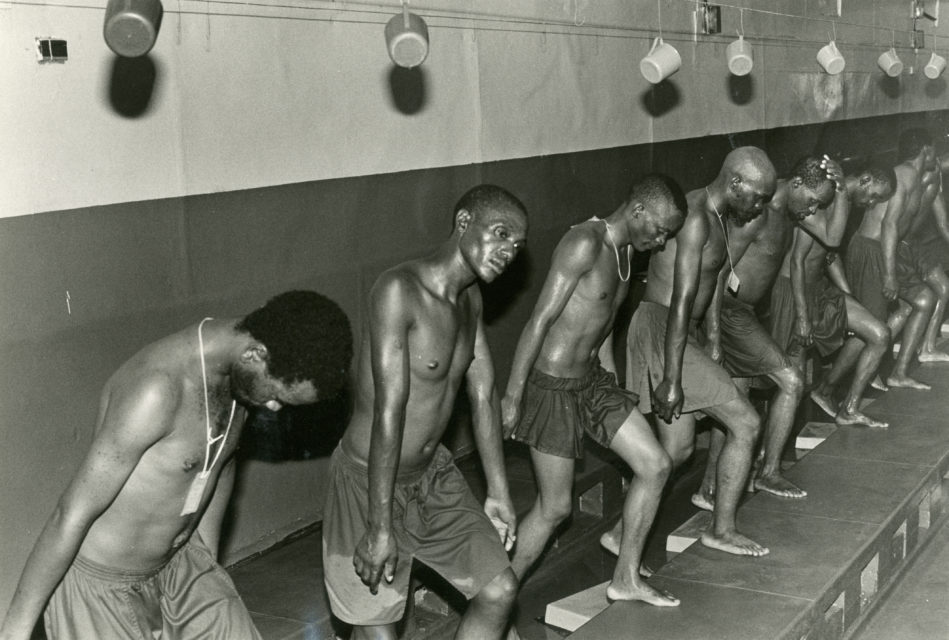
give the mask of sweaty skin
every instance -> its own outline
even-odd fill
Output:
[[[629,255],[633,250],[645,251],[660,245],[681,226],[683,216],[670,201],[661,205],[633,200],[621,206],[605,220],[588,221],[575,226],[562,239],[554,252],[551,268],[529,322],[521,334],[502,406],[503,423],[508,431],[517,426],[525,384],[532,368],[559,378],[583,378],[597,365],[597,356],[611,332],[615,316],[628,291]],[[623,534],[618,550],[619,559],[606,595],[612,600],[639,600],[658,606],[678,606],[679,600],[644,583],[639,571],[643,546],[657,508],[671,464],[641,413],[635,408],[609,445],[635,472],[625,500],[622,520]],[[538,499],[520,526],[518,546],[512,564],[520,579],[537,560],[554,530],[570,512],[575,460],[530,449],[539,488]],[[614,369],[611,356],[603,366]]]
[[[694,415],[682,413],[682,365],[690,322],[702,319],[717,288],[723,286],[722,270],[727,261],[725,229],[741,227],[759,215],[776,189],[774,168],[761,149],[742,147],[731,152],[726,158],[719,176],[707,187],[687,194],[689,211],[682,229],[661,251],[654,251],[650,263],[644,300],[668,306],[663,379],[654,391],[655,410],[659,418],[660,439],[676,466],[686,460],[694,447]],[[739,497],[750,468],[752,451],[760,422],[751,404],[740,395],[736,400],[702,410],[719,421],[728,431],[718,464],[718,493],[712,527],[701,536],[704,545],[734,554],[759,556],[768,553],[768,549],[737,532],[735,517]],[[735,247],[730,247],[732,264],[739,262],[751,238],[735,241]],[[711,344],[713,355],[717,345]]]
[[[40,535],[29,558],[0,633],[0,639],[28,638],[46,602],[76,556],[116,569],[143,572],[161,567],[185,544],[196,529],[216,556],[222,519],[233,485],[233,456],[247,412],[239,404],[219,459],[212,469],[196,512],[181,516],[188,490],[204,464],[206,439],[205,405],[196,324],[142,349],[116,371],[103,388],[93,442],[88,453]],[[203,331],[213,435],[224,434],[233,401],[279,409],[282,404],[301,404],[316,401],[316,392],[310,382],[287,386],[269,377],[243,385],[264,372],[266,351],[247,334],[234,332],[235,319],[205,322]],[[250,376],[238,375],[231,364],[240,359]]]

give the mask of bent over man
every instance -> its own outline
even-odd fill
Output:
[[[353,639],[396,638],[395,624],[404,616],[413,557],[431,567],[471,601],[456,632],[456,638],[488,640],[502,636],[518,589],[502,540],[510,547],[515,533],[515,516],[504,470],[499,409],[492,361],[485,335],[478,279],[489,283],[503,273],[526,243],[527,212],[521,202],[502,188],[485,184],[468,191],[455,206],[453,232],[432,255],[398,265],[382,274],[373,286],[357,365],[354,414],[331,462],[331,480],[323,526],[324,577],[334,615],[354,626]],[[471,399],[473,431],[487,482],[487,499],[482,510],[446,448],[439,443],[447,427],[458,391],[464,379]]]
[[[295,291],[281,294],[243,319],[209,319],[147,346],[124,363],[107,382],[101,397],[98,421],[91,448],[44,528],[26,565],[0,633],[3,640],[27,639],[48,598],[45,616],[47,635],[52,640],[72,639],[157,638],[248,640],[260,637],[231,580],[216,561],[221,523],[233,484],[235,451],[248,406],[274,409],[330,397],[344,384],[353,349],[348,320],[335,304],[315,292]]]
[[[550,270],[529,322],[521,334],[502,407],[504,426],[513,439],[528,443],[538,485],[538,498],[521,524],[512,568],[521,579],[541,554],[554,529],[571,514],[575,459],[581,456],[583,433],[588,433],[598,443],[615,451],[631,468],[634,474],[624,503],[618,561],[606,595],[611,599],[640,600],[660,606],[678,605],[678,600],[647,585],[638,573],[644,544],[672,464],[636,405],[638,398],[618,386],[609,346],[609,372],[599,363],[598,352],[612,331],[614,318],[627,293],[632,250],[647,251],[662,244],[682,226],[686,204],[680,188],[669,178],[652,174],[634,185],[626,201],[605,219],[594,217],[571,228],[556,247]]]

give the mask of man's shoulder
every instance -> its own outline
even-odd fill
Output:
[[[553,260],[554,264],[585,262],[595,258],[602,246],[602,234],[605,230],[605,225],[588,224],[585,222],[570,228],[560,240],[554,253]]]

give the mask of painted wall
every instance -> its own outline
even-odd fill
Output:
[[[657,24],[652,2],[510,2],[486,0],[463,4],[475,11],[509,16],[503,23],[455,16],[462,2],[431,1],[432,57],[416,72],[393,71],[383,50],[381,30],[395,3],[381,12],[360,3],[281,2],[279,7],[169,1],[159,40],[150,57],[133,61],[114,59],[101,40],[102,3],[56,1],[34,4],[0,1],[0,136],[4,151],[0,156],[0,428],[0,602],[5,610],[16,577],[40,528],[90,443],[99,389],[111,372],[142,345],[203,316],[241,315],[276,292],[294,287],[312,287],[338,300],[359,329],[364,294],[381,269],[422,253],[448,233],[450,207],[465,189],[483,180],[503,184],[522,196],[532,213],[530,250],[510,274],[486,290],[491,339],[502,383],[520,330],[540,287],[552,246],[571,222],[613,209],[635,173],[664,170],[694,188],[713,175],[732,144],[760,143],[784,169],[802,152],[859,143],[872,149],[893,146],[895,133],[913,115],[851,120],[860,117],[945,108],[945,82],[923,83],[919,74],[881,85],[874,47],[846,49],[849,68],[839,83],[818,73],[812,57],[822,35],[772,16],[745,17],[746,33],[756,29],[756,71],[751,81],[729,83],[721,57],[727,38],[689,44],[690,3],[663,2],[664,35],[682,51],[685,66],[669,83],[652,90],[636,70]],[[326,461],[321,451],[274,463],[248,452],[244,461],[224,557],[237,560],[320,518]],[[36,35],[68,39],[71,60],[64,64],[37,65],[33,49]],[[893,3],[876,0],[844,15],[849,21],[888,25],[902,20]],[[330,442],[339,429],[339,415],[310,415],[311,431]],[[802,3],[786,1],[754,4],[790,12]],[[872,40],[863,30],[852,28],[854,42]],[[776,40],[793,36],[801,42],[789,47]]]

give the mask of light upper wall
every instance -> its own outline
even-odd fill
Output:
[[[641,76],[637,65],[658,30],[657,2],[647,0],[432,1],[409,4],[430,23],[430,58],[416,72],[394,72],[383,45],[382,27],[399,3],[290,1],[237,4],[168,1],[158,41],[150,56],[155,82],[144,80],[140,62],[119,61],[103,43],[104,2],[57,0],[33,4],[0,2],[0,78],[5,94],[0,106],[4,151],[0,156],[0,217],[98,205],[611,147],[828,120],[943,108],[949,96],[944,79],[929,81],[918,71],[930,52],[909,49],[910,2],[887,0],[844,0],[836,38],[848,62],[845,73],[835,78],[819,72],[815,52],[833,33],[821,0],[735,2],[758,10],[811,15],[812,21],[746,10],[743,29],[754,46],[755,67],[750,78],[735,81],[725,69],[724,49],[739,27],[739,10],[723,7],[724,36],[692,36],[693,1],[662,0],[662,34],[682,53],[683,69],[655,91]],[[64,64],[37,64],[34,37],[51,36],[68,40],[70,60]],[[896,81],[885,81],[874,60],[895,36],[908,72]],[[147,109],[132,117],[116,109],[130,89],[152,89]],[[945,19],[938,29],[925,22],[930,44],[932,32],[949,35]]]

